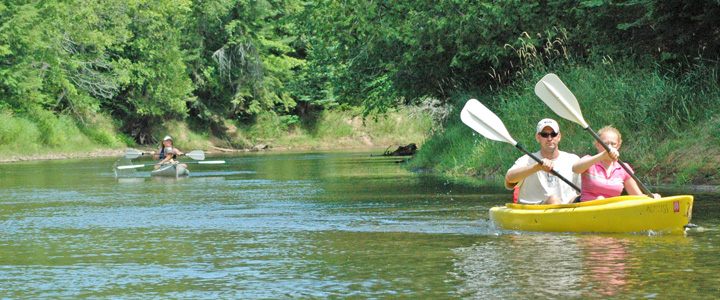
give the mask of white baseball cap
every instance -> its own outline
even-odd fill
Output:
[[[164,137],[163,141],[172,140],[172,139],[169,135]]]
[[[555,131],[553,132],[559,133],[559,127],[558,123],[554,120],[553,119],[545,118],[540,121],[537,125],[536,132],[536,134],[539,134],[546,127],[550,127]]]

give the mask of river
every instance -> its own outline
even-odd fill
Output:
[[[557,234],[496,231],[488,221],[488,209],[509,201],[511,194],[498,185],[461,183],[422,172],[410,172],[397,162],[402,158],[372,156],[382,151],[255,152],[207,159],[226,159],[225,165],[190,165],[191,173],[188,178],[170,179],[149,177],[149,167],[121,173],[117,179],[113,171],[114,158],[27,162],[0,164],[0,299],[466,299],[716,299],[720,294],[720,192],[696,193],[692,222],[699,226],[683,236],[646,233],[628,234]],[[659,190],[664,195],[691,193],[681,191]],[[144,159],[134,163],[152,163]]]

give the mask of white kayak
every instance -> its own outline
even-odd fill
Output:
[[[180,164],[176,163],[173,163],[164,165],[155,170],[151,171],[151,176],[175,177],[188,176],[189,174],[189,170]]]

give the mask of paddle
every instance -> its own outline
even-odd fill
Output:
[[[138,157],[142,155],[151,155],[152,153],[145,152],[141,152],[137,150],[131,149],[127,149],[125,152],[125,157],[129,159],[133,159]],[[186,156],[196,160],[203,160],[205,159],[205,155],[204,151],[200,150],[195,150],[190,152],[189,152],[182,155],[182,156]]]
[[[126,169],[139,168],[158,165],[159,164],[141,164],[137,165],[132,165],[118,166],[117,169]],[[183,164],[222,164],[226,161],[222,160],[220,161],[204,161],[186,162],[181,163]]]
[[[594,137],[603,147],[608,153],[612,150],[603,142],[596,132],[592,130],[584,119],[577,100],[573,94],[558,77],[557,75],[551,73],[542,78],[536,85],[535,92],[555,113],[564,118],[580,125]],[[643,192],[652,197],[652,193],[637,177],[626,165],[622,160],[618,159],[620,165],[637,183]]]
[[[476,99],[470,99],[461,111],[461,121],[480,134],[489,139],[509,143],[526,154],[542,165],[542,160],[527,150],[518,142],[511,137],[503,123],[497,116]],[[553,169],[550,172],[559,178],[579,192],[582,190]]]

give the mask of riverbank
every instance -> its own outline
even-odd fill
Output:
[[[98,149],[89,151],[71,152],[64,152],[40,154],[35,154],[24,156],[13,156],[0,158],[0,163],[7,163],[29,161],[51,160],[85,158],[90,158],[111,157],[124,155],[124,149]]]
[[[562,135],[560,149],[580,156],[596,154],[595,141],[582,127],[553,113],[537,96],[532,88],[547,73],[557,73],[577,98],[585,119],[596,130],[610,124],[622,133],[621,159],[630,164],[640,179],[647,184],[657,186],[715,186],[720,180],[720,82],[717,78],[717,68],[675,72],[657,67],[616,61],[611,64],[584,65],[579,64],[553,68],[530,69],[525,77],[497,92],[479,92],[457,95],[452,101],[458,110],[470,99],[475,98],[484,104],[500,118],[513,138],[532,152],[538,148],[534,130],[538,119],[553,118],[559,122]],[[480,179],[502,180],[506,171],[522,153],[516,150],[509,144],[488,139],[476,133],[454,116],[449,119],[441,133],[429,137],[416,158],[411,163],[412,167],[460,177],[465,176]]]
[[[437,126],[431,111],[425,108],[413,107],[398,110],[377,118],[362,118],[357,111],[349,110],[326,111],[311,123],[299,124],[292,126],[278,126],[275,120],[265,120],[249,126],[238,126],[226,124],[225,138],[220,138],[209,133],[195,131],[187,123],[179,121],[169,121],[157,130],[159,138],[167,134],[174,138],[175,146],[185,151],[202,150],[211,153],[223,153],[265,151],[354,149],[378,149],[381,154],[385,149],[394,150],[398,147],[413,143],[420,146],[432,130]],[[0,163],[77,158],[118,157],[124,155],[124,149],[132,148],[147,152],[157,148],[157,144],[138,145],[128,138],[110,130],[111,126],[107,126],[106,135],[114,137],[107,143],[101,143],[76,129],[72,130],[62,131],[63,142],[55,145],[42,144],[42,139],[7,144],[0,147]],[[27,123],[25,128],[32,128],[33,124],[26,120],[13,116],[5,116],[6,120],[21,121]],[[66,122],[65,128],[73,128],[71,122]]]
[[[56,160],[67,159],[99,158],[106,157],[121,157],[125,154],[125,150],[132,147],[124,147],[120,149],[98,149],[89,151],[71,152],[63,152],[43,154],[38,154],[23,156],[13,156],[5,158],[0,158],[0,163],[7,163],[31,161]],[[400,146],[392,145],[387,146],[379,145],[348,147],[339,147],[333,148],[327,147],[323,148],[311,147],[297,147],[295,148],[289,147],[254,149],[231,149],[216,147],[209,149],[199,149],[209,154],[232,153],[258,152],[261,151],[294,151],[327,150],[346,150],[350,149],[367,150],[376,149],[380,155],[387,149],[393,150]],[[138,149],[151,150],[149,147],[133,147]]]

